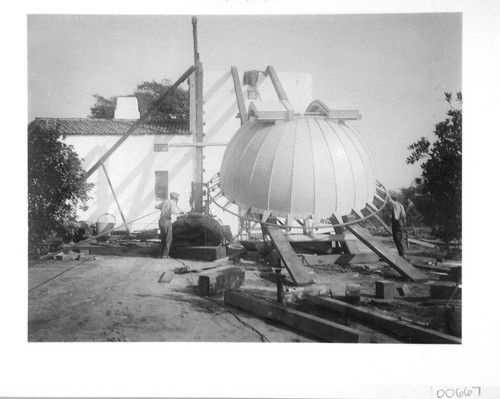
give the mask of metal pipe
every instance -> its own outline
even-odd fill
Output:
[[[387,191],[381,183],[377,181],[378,185],[383,188],[385,195],[386,193],[385,199],[380,198],[382,202],[383,200],[383,205],[375,211],[373,211],[367,216],[363,218],[350,221],[343,223],[330,224],[320,225],[311,226],[311,229],[319,229],[340,227],[358,224],[372,217],[379,212],[386,206],[388,199]],[[276,226],[276,224],[272,224],[244,216],[236,213],[226,208],[234,201],[229,200],[224,206],[220,205],[209,192],[207,194],[210,200],[223,210],[241,219],[266,225],[271,225]],[[283,226],[278,226],[279,228],[292,229],[303,229],[303,226],[296,226],[288,225],[284,224]]]
[[[103,162],[102,167],[106,178],[110,187],[111,191],[116,203],[122,219],[129,234],[130,234],[130,230],[119,203],[117,196],[115,192],[108,173],[104,163]]]
[[[167,144],[168,147],[198,147],[217,146],[227,146],[229,142],[215,142],[209,143],[203,142],[199,142],[197,143],[177,143]]]

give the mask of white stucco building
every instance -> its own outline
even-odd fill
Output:
[[[166,144],[194,143],[193,121],[173,121],[144,123],[106,160],[105,167],[126,220],[130,222],[153,211],[155,205],[169,192],[175,191],[180,194],[179,207],[185,211],[190,210],[191,185],[195,168],[195,147],[171,147],[165,152]],[[114,119],[82,119],[36,118],[33,122],[56,130],[64,135],[66,143],[72,145],[83,161],[84,169],[89,170],[128,129],[139,115],[133,98],[119,100]],[[241,125],[232,75],[230,70],[224,72],[205,72],[203,88],[204,108],[204,142],[228,142]],[[88,210],[78,214],[80,219],[94,224],[103,214],[112,214],[118,225],[122,223],[120,213],[103,168],[99,168],[88,180],[94,184]],[[309,74],[278,72],[279,79],[295,111],[303,112],[312,100],[312,79]],[[270,78],[263,73],[259,73],[257,94],[250,86],[242,84],[246,107],[253,101],[278,101],[277,95]],[[204,182],[219,172],[225,150],[225,146],[211,146],[204,149]],[[223,223],[231,226],[233,235],[237,234],[238,220],[214,205],[210,209]],[[156,228],[158,215],[154,214],[130,224],[131,231]]]

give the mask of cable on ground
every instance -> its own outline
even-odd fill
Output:
[[[88,261],[90,259],[86,259],[75,265],[63,271],[47,280],[32,288],[28,290],[28,293],[42,286],[58,277],[67,272],[84,263]]]
[[[258,334],[262,342],[270,342],[270,340],[263,334],[255,328],[241,319],[237,315],[224,305],[213,299],[205,296],[204,298],[208,301],[210,301],[218,305],[233,316],[237,320],[243,325],[249,328],[253,331]],[[193,276],[190,268],[189,265],[178,259],[173,258],[173,260],[175,260],[180,263],[187,268],[190,272],[191,281],[190,282],[192,287],[196,287],[193,281]]]

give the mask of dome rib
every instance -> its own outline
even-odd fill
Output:
[[[291,182],[289,190],[290,194],[289,208],[289,212],[292,213],[293,209],[293,197],[294,199],[293,193],[295,185],[294,183],[294,179],[295,175],[294,173],[295,157],[295,151],[292,151],[292,161],[291,176],[290,180]],[[293,137],[294,143],[293,148],[295,148],[296,147],[297,137],[298,124],[294,124],[295,129],[294,130],[294,139]]]
[[[353,155],[355,154],[358,158],[360,163],[360,165],[362,165],[363,170],[366,170],[365,163],[364,163],[362,154],[360,150],[362,150],[356,144],[353,139],[352,135],[348,134],[346,130],[347,126],[343,125],[343,123],[339,123],[340,130],[341,129],[344,133],[344,134],[351,143],[354,150]],[[368,193],[369,189],[368,191],[367,185],[365,185],[366,182],[368,177],[366,173],[365,174],[365,182],[358,182],[358,187],[363,187],[363,191],[366,191],[365,198]],[[356,161],[350,157],[349,158],[352,166],[354,161]],[[354,202],[357,206],[356,198]],[[355,193],[358,193],[358,190],[355,190]]]
[[[281,124],[280,135],[276,146],[277,150],[275,151],[274,151],[271,169],[269,176],[269,185],[267,199],[267,208],[270,209],[271,198],[272,194],[271,191],[273,179],[273,173],[275,164],[276,156],[279,150],[282,139],[285,135],[284,133],[286,129],[284,124]]]
[[[341,145],[341,148],[344,154],[346,159],[349,166],[349,171],[351,179],[348,180],[348,184],[352,186],[352,196],[353,194],[352,205],[356,204],[356,179],[352,165],[349,155],[348,149],[346,146],[341,134],[339,132],[333,125],[330,120],[326,120],[326,122],[334,132],[338,140]],[[337,127],[339,127],[340,123],[336,123]],[[346,133],[341,129],[340,129],[344,135]],[[350,207],[354,209],[354,206]]]
[[[330,147],[330,145],[326,137],[326,135],[323,129],[317,118],[315,121],[319,128],[323,136],[324,141],[328,149],[330,162],[331,165],[334,178],[335,190],[335,209],[337,208],[338,204],[338,197],[337,193],[338,189],[336,175],[336,170],[332,155],[332,151]]]
[[[361,135],[354,125],[351,124],[346,122],[346,124],[352,131],[365,150],[366,157],[368,160],[371,168],[372,174],[372,180],[375,180],[375,167],[372,159],[369,155],[370,153],[364,139],[362,139]],[[370,188],[372,182],[370,180],[369,185]]]
[[[306,119],[308,129],[309,137],[311,148],[311,153],[313,176],[313,182],[312,180],[313,188],[313,205],[312,214],[315,214],[317,208],[316,206],[317,202],[316,183],[315,162],[314,151],[314,147],[312,135],[311,130],[309,123],[309,119]]]
[[[227,172],[221,175],[221,185],[227,182],[228,185],[234,185],[234,181],[237,177],[238,171],[239,170],[231,168],[227,168],[226,165],[236,161],[238,158],[241,160],[245,154],[247,150],[255,138],[256,136],[256,132],[251,136],[243,152],[239,155],[239,147],[246,145],[243,139],[240,143],[239,141],[241,136],[245,140],[249,135],[249,131],[254,127],[257,122],[251,121],[241,127],[239,131],[235,134],[228,145],[228,146],[236,146],[233,151],[225,153],[221,167],[221,170],[227,170]],[[234,144],[236,141],[236,145]]]

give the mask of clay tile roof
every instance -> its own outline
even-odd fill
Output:
[[[51,118],[37,118],[29,124],[39,126],[46,129],[55,130],[63,135],[92,135],[96,136],[105,135],[123,135],[134,124],[135,120],[96,119]],[[190,134],[189,129],[189,120],[163,120],[159,121],[143,122],[132,135],[185,135]]]

